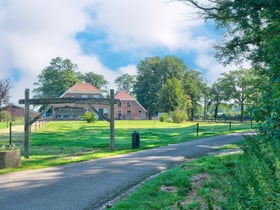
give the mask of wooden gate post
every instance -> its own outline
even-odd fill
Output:
[[[114,126],[114,90],[112,89],[110,89],[110,150],[114,150],[115,145],[115,141]]]
[[[29,89],[25,89],[25,100],[24,117],[24,157],[28,159],[29,157],[29,145],[30,131],[30,127],[29,110]]]

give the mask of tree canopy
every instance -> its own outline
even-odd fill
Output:
[[[82,77],[83,81],[91,84],[100,89],[106,86],[107,84],[108,86],[108,81],[106,80],[105,79],[103,75],[100,75],[93,72],[89,72],[82,75]]]
[[[115,83],[117,86],[118,90],[124,90],[129,94],[133,94],[133,87],[135,83],[136,76],[127,74],[127,73],[124,74],[119,76],[115,79]]]
[[[280,105],[279,107],[280,96],[279,92],[280,86],[280,75],[279,73],[280,59],[279,49],[280,45],[280,5],[278,1],[272,0],[242,0],[238,1],[218,0],[210,0],[200,3],[194,0],[182,0],[190,5],[200,9],[203,18],[207,19],[211,19],[215,21],[219,27],[225,28],[225,39],[217,47],[217,57],[226,64],[233,62],[239,63],[243,60],[250,61],[260,78],[259,83],[255,87],[259,92],[256,99],[259,103],[255,107],[254,111],[256,119],[264,123],[263,129],[269,138],[274,138],[275,129],[279,129],[280,115]]]
[[[51,60],[50,65],[43,69],[41,73],[38,76],[38,82],[34,83],[34,85],[38,87],[32,91],[38,96],[36,97],[57,97],[61,96],[64,92],[74,84],[81,81],[80,75],[78,71],[78,67],[77,65],[72,63],[69,59],[63,59],[59,57],[58,57]]]
[[[96,74],[92,72],[89,72],[84,74],[79,71],[77,64],[72,63],[72,61],[68,59],[65,59],[58,57],[51,60],[50,65],[43,69],[38,76],[38,81],[33,84],[38,87],[33,90],[34,94],[35,92],[35,97],[57,97],[61,96],[64,92],[77,82],[82,82],[82,81],[90,83],[100,89],[104,87],[109,83],[105,80],[103,75]]]
[[[183,61],[175,56],[166,56],[162,58],[158,57],[152,57],[146,58],[140,62],[138,66],[137,65],[137,70],[136,81],[134,85],[134,92],[138,101],[148,110],[149,117],[153,116],[160,111],[159,104],[160,96],[163,97],[163,94],[159,94],[164,85],[166,85],[167,80],[172,79],[176,79],[181,81],[187,69]]]
[[[9,80],[7,79],[5,80],[0,80],[0,111],[1,111],[2,106],[8,104],[9,102],[10,97],[9,92],[12,87],[12,86]]]

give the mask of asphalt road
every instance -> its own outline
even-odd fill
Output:
[[[244,138],[241,133],[232,134],[202,139],[189,142],[162,147],[113,157],[96,160],[37,170],[33,170],[0,175],[0,210],[68,210],[91,209],[98,209],[105,203],[139,183],[152,175],[169,168],[180,163],[188,158],[193,158],[214,151],[223,145],[236,142]]]

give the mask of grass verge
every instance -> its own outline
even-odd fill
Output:
[[[128,198],[116,204],[110,209],[114,210],[127,209],[141,210],[170,209],[174,210],[191,209],[221,209],[225,207],[226,193],[226,183],[230,176],[230,172],[235,165],[239,162],[239,158],[240,154],[235,154],[233,155],[219,155],[207,156],[194,160],[188,161],[180,166],[171,169],[161,174],[157,177],[146,182],[138,189],[131,194]]]
[[[247,137],[240,145],[242,152],[235,154],[226,154],[222,153],[218,155],[206,156],[186,163],[167,171],[156,178],[146,182],[126,199],[113,206],[112,210],[125,209],[161,209],[184,210],[193,209],[197,210],[204,209],[226,209],[230,210],[241,209],[263,209],[276,210],[280,209],[280,154],[279,139],[271,139],[268,141],[260,136]],[[231,145],[225,148],[231,148]]]

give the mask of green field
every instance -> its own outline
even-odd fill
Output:
[[[4,173],[21,170],[41,168],[65,164],[116,155],[136,151],[135,149],[131,149],[131,134],[135,131],[139,132],[140,136],[140,148],[136,150],[141,150],[177,143],[184,142],[197,139],[197,123],[190,122],[179,124],[175,123],[161,122],[154,120],[148,120],[146,121],[115,121],[115,150],[110,152],[110,136],[109,123],[104,121],[99,121],[91,124],[81,121],[69,121],[49,122],[43,126],[35,128],[33,125],[30,143],[30,158],[26,159],[22,158],[22,167],[15,169],[1,169],[0,173]],[[225,123],[213,124],[215,123],[199,123],[199,138],[229,133],[229,124]],[[240,124],[233,123],[231,132],[237,132],[247,130],[251,128],[251,123]],[[12,137],[13,143],[22,148],[23,142],[23,136],[22,132],[15,132]],[[9,137],[8,133],[1,129],[0,132],[0,144],[7,144]]]

